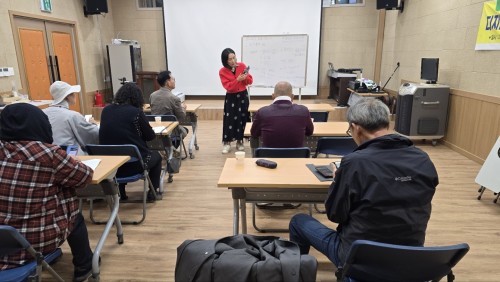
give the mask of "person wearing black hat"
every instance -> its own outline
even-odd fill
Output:
[[[0,126],[0,169],[1,173],[0,182],[0,224],[10,225],[18,230],[31,244],[36,250],[46,254],[52,252],[67,240],[73,254],[74,274],[74,281],[83,281],[91,275],[93,254],[89,244],[87,229],[83,217],[78,208],[78,201],[75,196],[75,190],[85,187],[92,179],[93,170],[81,162],[67,155],[65,151],[58,146],[53,144],[52,130],[48,118],[38,107],[25,103],[9,104],[1,113]],[[0,271],[21,266],[34,259],[25,251],[20,251],[0,258]]]

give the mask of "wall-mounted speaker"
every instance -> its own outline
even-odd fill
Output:
[[[107,0],[84,0],[84,12],[85,16],[90,15],[105,13],[108,13],[108,9]]]
[[[398,0],[377,0],[377,9],[388,9],[386,10],[394,9],[398,7]]]

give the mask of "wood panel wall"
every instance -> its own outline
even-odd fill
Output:
[[[492,147],[500,134],[500,97],[496,97],[454,89],[450,89],[450,97],[447,130],[443,140],[445,145],[475,161],[481,164],[484,162]]]

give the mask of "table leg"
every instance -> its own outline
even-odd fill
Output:
[[[233,199],[233,235],[238,235],[239,223],[239,199]]]
[[[241,218],[242,234],[247,234],[247,224],[246,207],[246,201],[243,197],[243,199],[240,199]]]
[[[193,148],[194,146],[197,150],[198,149],[197,140],[197,122],[193,122],[191,123],[192,127],[192,136],[189,145],[189,154],[191,159],[194,158],[193,152]]]
[[[108,197],[108,203],[113,202],[113,207],[110,206],[111,213],[104,230],[100,238],[94,251],[92,262],[92,277],[95,281],[99,281],[100,269],[99,262],[100,254],[109,233],[114,224],[118,225],[117,226],[117,230],[118,240],[120,244],[123,242],[123,230],[120,222],[118,216],[119,205],[119,201],[116,187],[112,187],[115,185],[114,181],[108,179],[101,182],[101,187],[102,185],[104,191],[113,190],[114,192],[112,196],[107,193]],[[120,236],[121,234],[121,243],[120,243]]]

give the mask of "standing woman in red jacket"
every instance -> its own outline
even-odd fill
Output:
[[[249,111],[248,113],[249,102],[247,86],[252,84],[253,80],[252,76],[248,72],[247,67],[243,62],[237,63],[235,52],[231,48],[227,48],[222,51],[221,55],[222,67],[219,72],[220,79],[223,86],[227,91],[225,98],[223,124],[223,146],[222,153],[225,154],[231,150],[230,143],[236,139],[236,149],[240,151],[244,150],[243,140],[246,123],[249,119]]]

